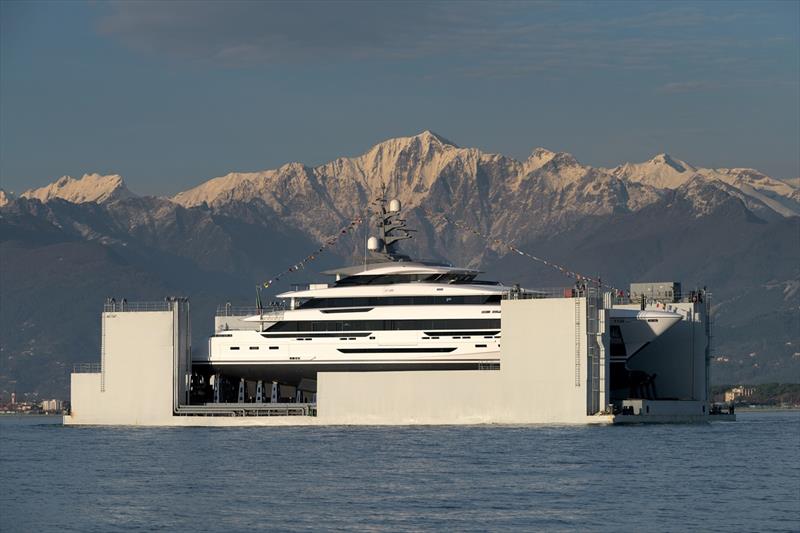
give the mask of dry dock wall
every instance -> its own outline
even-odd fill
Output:
[[[167,310],[160,311],[122,312],[112,311],[102,313],[101,342],[101,373],[72,373],[71,378],[71,414],[64,419],[65,424],[161,425],[171,422],[174,404],[185,395],[186,385],[185,376],[176,375],[175,368],[185,368],[189,358],[188,303],[176,301],[164,306]]]
[[[517,424],[540,423],[609,423],[612,417],[603,415],[587,416],[587,382],[588,372],[585,299],[562,298],[531,300],[506,300],[502,302],[503,337],[501,343],[501,370],[442,372],[438,371],[369,373],[363,372],[323,373],[318,376],[318,417],[330,424],[464,424],[487,423]]]

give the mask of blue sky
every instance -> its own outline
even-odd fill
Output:
[[[342,155],[358,155],[382,139],[433,130],[458,144],[525,158],[535,146],[571,152],[583,163],[599,166],[645,160],[662,151],[699,166],[752,166],[779,178],[800,176],[800,2],[493,2],[289,2],[0,2],[0,187],[17,192],[52,181],[63,174],[121,173],[134,193],[168,195],[229,171],[273,168],[292,160],[314,165]]]

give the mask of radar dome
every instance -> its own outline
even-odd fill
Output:
[[[392,199],[389,203],[389,211],[392,212],[399,212],[401,209],[401,204],[399,200],[397,199]]]
[[[367,246],[368,250],[372,251],[376,251],[380,248],[381,242],[381,240],[374,236],[369,238],[367,242]]]

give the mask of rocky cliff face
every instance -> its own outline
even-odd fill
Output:
[[[195,346],[203,350],[214,304],[232,299],[252,299],[255,285],[306,256],[355,216],[364,216],[368,204],[383,184],[405,205],[409,226],[420,230],[403,248],[418,258],[438,259],[485,269],[490,277],[533,286],[570,284],[553,271],[513,255],[494,239],[512,243],[589,275],[598,275],[621,286],[633,281],[670,277],[691,285],[708,285],[715,290],[719,325],[733,341],[717,346],[732,363],[719,362],[718,378],[800,376],[800,358],[796,346],[798,310],[800,192],[796,186],[750,169],[703,169],[663,153],[644,163],[626,163],[609,170],[583,165],[570,154],[536,148],[525,161],[460,146],[428,131],[415,136],[386,140],[357,157],[337,159],[314,168],[294,162],[273,170],[226,174],[170,198],[139,197],[129,191],[121,177],[92,174],[79,179],[62,178],[49,186],[23,193],[20,198],[0,197],[0,287],[3,299],[1,327],[0,382],[15,379],[33,388],[64,387],[67,373],[42,381],[40,367],[59,361],[65,370],[73,360],[94,359],[100,303],[105,294],[137,299],[184,293],[193,299]],[[288,279],[298,282],[318,280],[318,271],[363,254],[364,229],[358,235],[345,237],[330,254]],[[490,235],[489,241],[443,222],[442,213]],[[67,318],[51,328],[47,306],[30,304],[31,299],[59,308]]]

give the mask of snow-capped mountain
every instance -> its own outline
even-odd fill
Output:
[[[398,197],[411,212],[413,222],[424,227],[426,242],[416,241],[417,252],[428,254],[443,245],[451,246],[429,214],[443,213],[458,217],[496,237],[509,240],[564,231],[582,218],[622,212],[635,212],[678,194],[695,205],[693,216],[702,217],[730,198],[740,201],[757,216],[770,219],[800,215],[800,189],[750,169],[704,169],[662,153],[645,163],[626,163],[612,169],[596,168],[581,163],[571,154],[536,147],[525,161],[472,148],[462,148],[428,130],[415,136],[390,139],[376,145],[361,156],[343,157],[314,168],[294,162],[273,170],[248,173],[233,173],[211,180],[173,197],[172,201],[189,208],[205,204],[222,213],[229,205],[254,202],[285,219],[289,224],[319,238],[331,233],[344,221],[364,212],[364,208],[383,182],[388,185],[390,195]],[[487,249],[478,242],[464,253],[479,265]]]
[[[664,153],[642,163],[626,163],[611,169],[595,168],[581,164],[571,154],[536,148],[527,160],[521,162],[507,156],[486,153],[474,148],[461,148],[432,132],[426,131],[416,136],[390,139],[376,145],[363,155],[351,158],[342,157],[315,168],[292,162],[274,170],[246,173],[232,173],[209,181],[174,196],[172,200],[188,208],[205,203],[213,207],[236,201],[262,200],[278,212],[284,211],[300,195],[318,195],[323,204],[329,203],[343,209],[353,205],[353,199],[371,195],[383,182],[388,185],[391,193],[411,207],[422,206],[439,184],[447,188],[454,178],[484,186],[490,195],[518,194],[526,189],[561,193],[558,200],[563,206],[589,214],[597,211],[598,204],[570,204],[582,190],[584,198],[605,194],[607,202],[603,207],[608,210],[622,207],[636,210],[695,179],[704,179],[732,193],[734,188],[742,198],[763,203],[782,217],[800,215],[800,190],[788,182],[772,178],[752,169],[713,169],[699,168]],[[585,181],[592,185],[590,189],[581,188]],[[618,188],[619,196],[609,190]]]
[[[303,210],[310,208],[327,211],[332,225],[360,213],[383,183],[409,208],[453,205],[454,194],[471,204],[483,204],[475,216],[479,219],[486,219],[493,204],[511,202],[519,208],[548,208],[538,214],[542,226],[576,215],[581,216],[625,210],[635,211],[655,202],[676,190],[696,190],[691,181],[704,181],[741,200],[752,209],[767,215],[800,216],[800,189],[789,180],[777,180],[753,169],[733,168],[701,168],[663,153],[643,163],[625,163],[610,169],[582,165],[572,154],[536,148],[524,162],[499,154],[486,153],[474,148],[463,148],[428,130],[414,136],[389,139],[376,145],[360,156],[339,158],[314,168],[294,161],[276,169],[251,172],[235,172],[204,182],[169,199],[186,208],[205,204],[217,210],[230,203],[246,203],[258,200],[274,212],[292,218],[302,227]],[[57,198],[76,203],[92,202],[103,203],[134,197],[119,175],[86,174],[80,180],[66,176],[47,186],[24,192],[21,197],[38,199],[44,202]],[[310,224],[303,229],[314,231]]]
[[[769,216],[771,211],[782,216],[800,216],[800,189],[788,182],[769,177],[754,169],[740,168],[698,168],[665,153],[661,153],[645,163],[626,163],[609,170],[611,174],[627,181],[645,184],[661,190],[678,189],[693,180],[706,181],[739,198],[753,210]]]
[[[85,175],[78,179],[68,176],[64,176],[49,185],[40,188],[28,190],[21,194],[22,198],[36,199],[45,202],[55,198],[62,199],[74,203],[84,203],[89,202],[102,203],[134,197],[135,195],[128,190],[121,176],[117,175],[102,175],[94,173]]]

